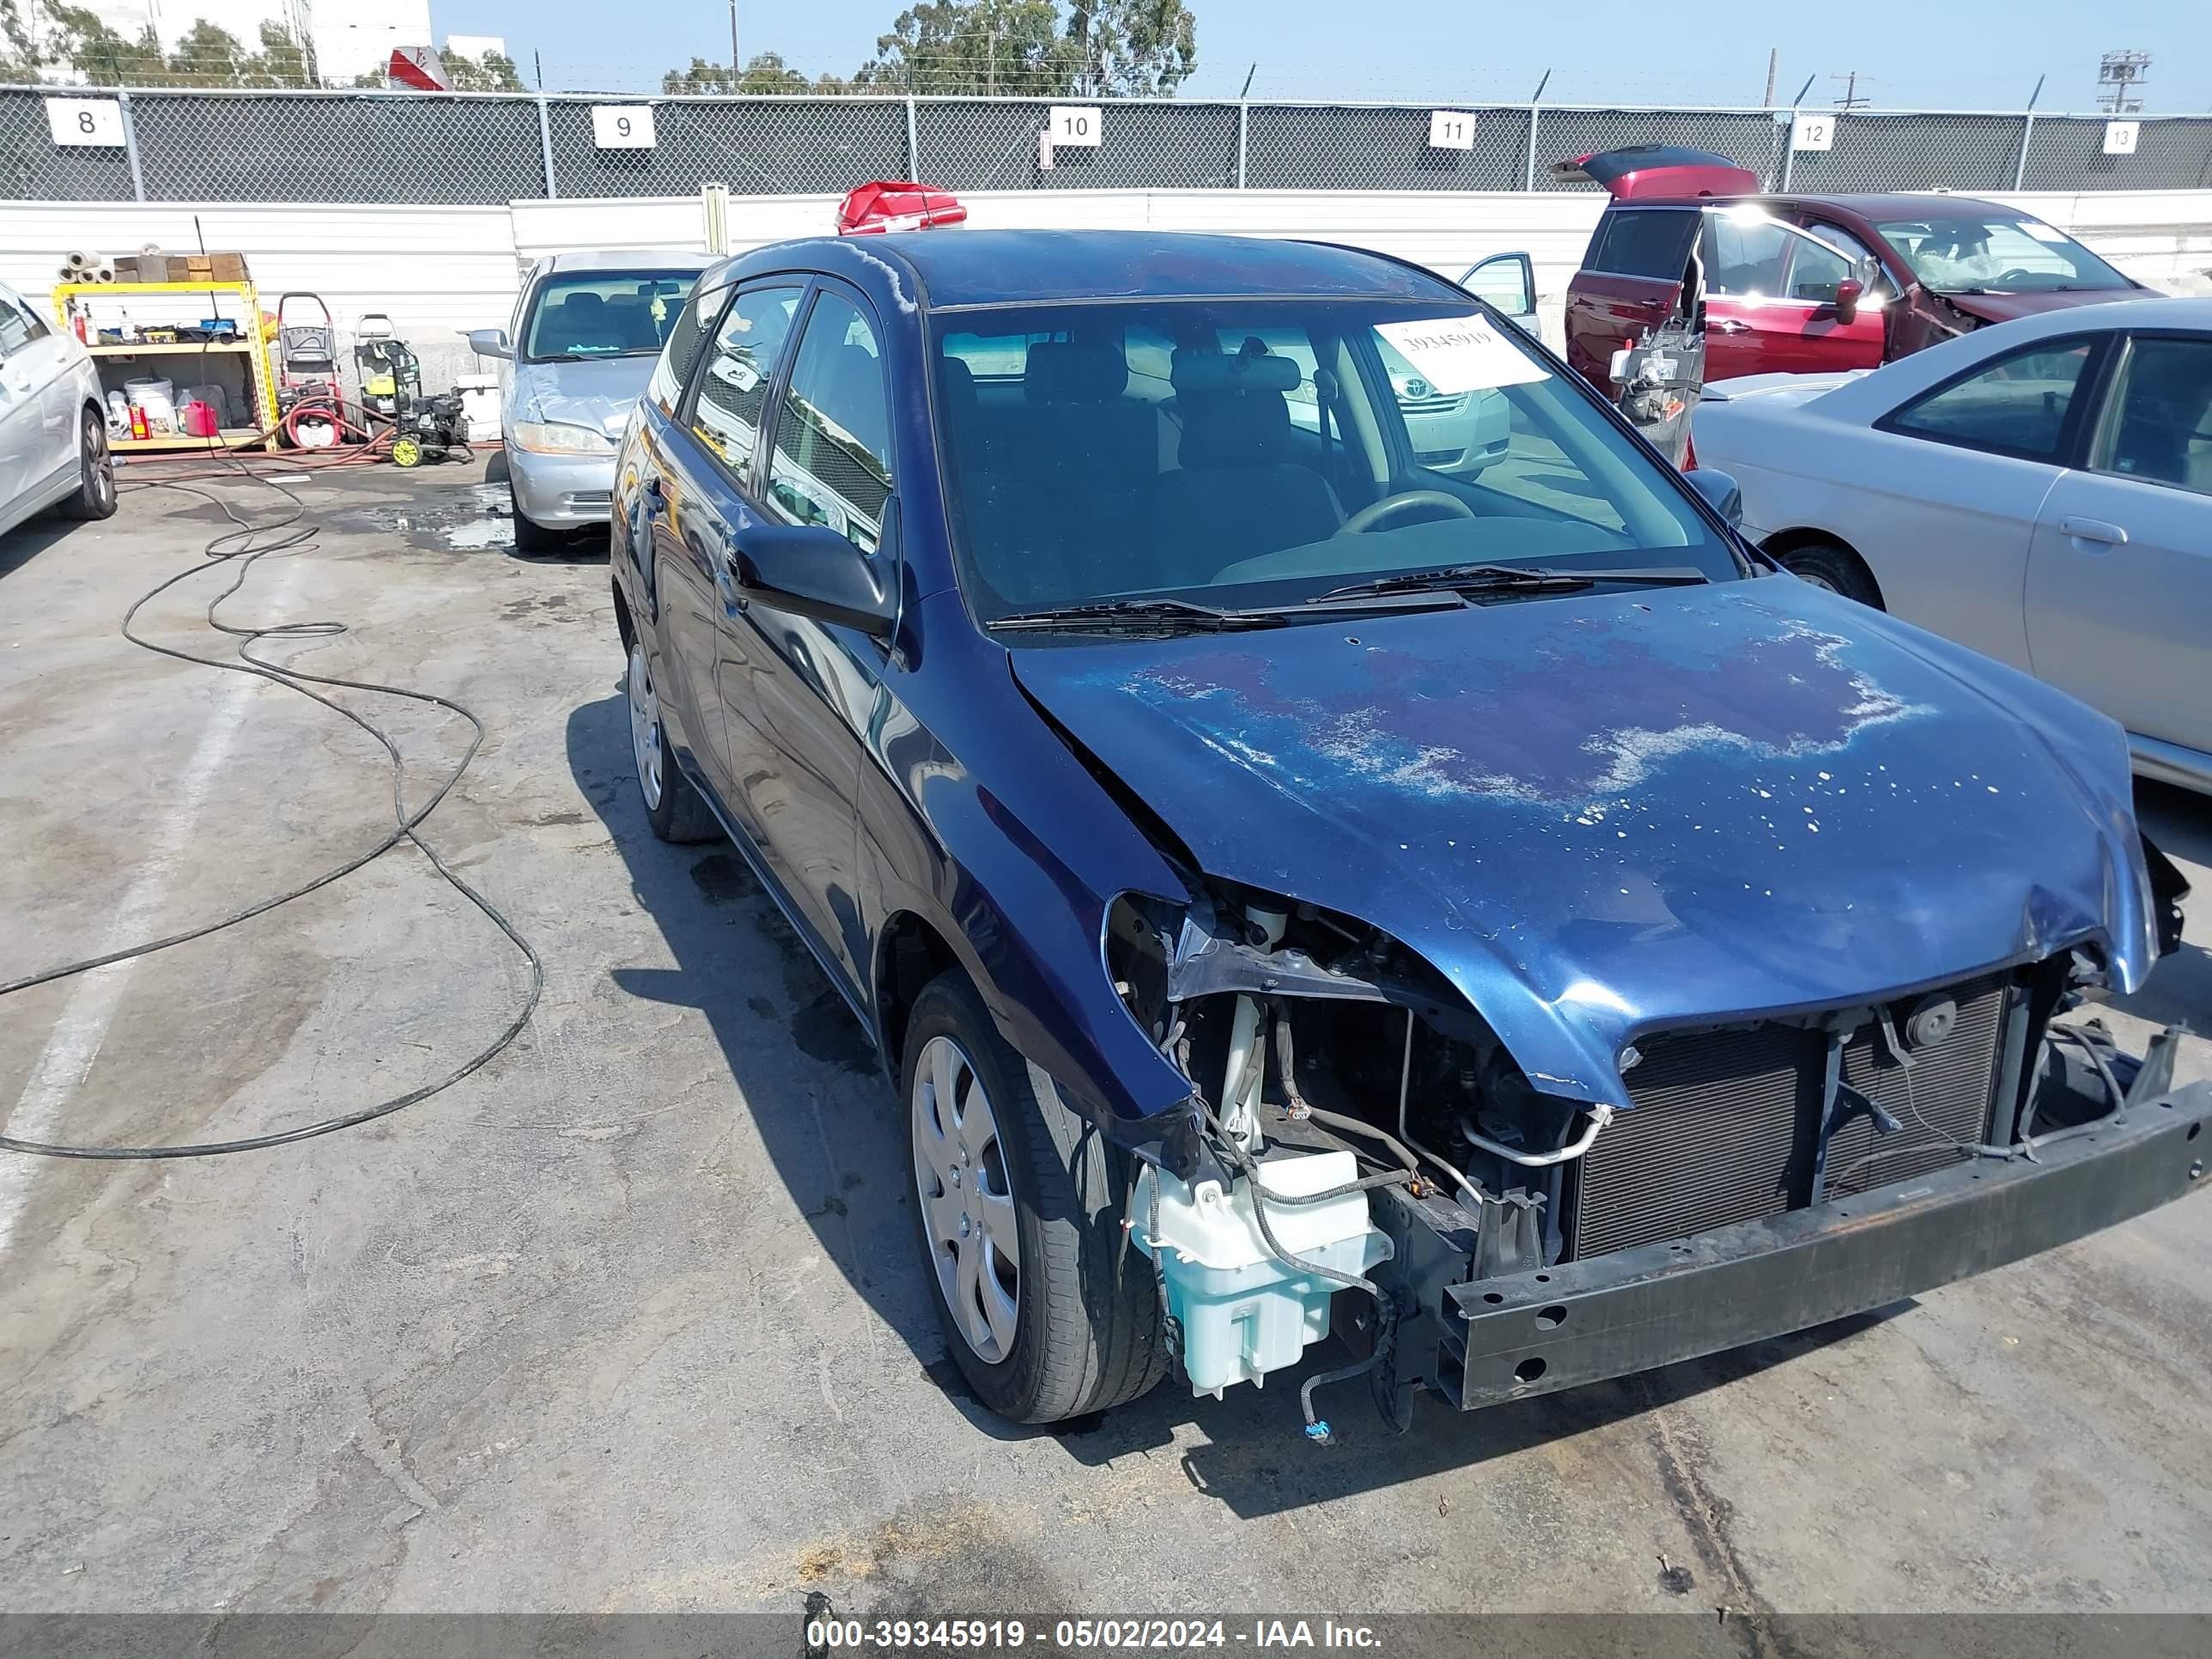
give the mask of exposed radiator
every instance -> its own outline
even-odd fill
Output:
[[[1661,1035],[1638,1043],[1645,1058],[1627,1075],[1633,1109],[1618,1115],[1575,1167],[1568,1200],[1571,1254],[1581,1259],[1770,1215],[1810,1202],[1827,1049],[1826,1035],[1803,1027],[1772,1024],[1736,1030]],[[1888,1061],[1875,1029],[1865,1025],[1845,1045],[1843,1075],[1901,1121],[1902,1132],[1883,1137],[1862,1116],[1838,1133],[1826,1152],[1826,1196],[1863,1190],[1940,1168],[1964,1156],[1954,1143],[1980,1144],[1998,1071],[2006,981],[1992,975],[1949,990],[1958,1006],[1957,1024],[1943,1042],[1914,1051],[1909,1103],[1905,1071]],[[1894,1006],[1900,1022],[1917,997]]]

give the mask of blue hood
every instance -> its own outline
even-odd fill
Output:
[[[1616,1056],[1633,1035],[1656,1026],[1852,1002],[2097,940],[2121,989],[2133,988],[2156,957],[2124,737],[2117,725],[2046,686],[1895,620],[1783,577],[1684,589],[1527,602],[1259,633],[1017,649],[1014,672],[1036,699],[1163,817],[1208,873],[1363,918],[1420,953],[1466,993],[1540,1088],[1580,1100],[1626,1103]]]

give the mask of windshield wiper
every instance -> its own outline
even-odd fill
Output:
[[[1018,613],[991,622],[991,628],[1027,630],[1058,629],[1110,631],[1185,629],[1195,631],[1229,631],[1310,623],[1318,619],[1322,602],[1312,599],[1291,605],[1224,608],[1167,596],[1115,599]],[[1457,594],[1433,592],[1428,594],[1378,595],[1354,594],[1350,603],[1327,605],[1329,611],[1364,614],[1457,608]]]
[[[1471,563],[1384,575],[1329,590],[1306,602],[1312,605],[1353,597],[1444,590],[1458,592],[1569,591],[1608,581],[1668,585],[1698,585],[1710,580],[1702,571],[1686,568],[1565,570],[1487,563]]]
[[[1233,611],[1171,598],[1121,599],[1037,610],[1000,617],[988,625],[996,629],[1041,630],[1060,629],[1111,631],[1124,628],[1157,629],[1164,626],[1220,630],[1279,625],[1287,619],[1280,611]]]

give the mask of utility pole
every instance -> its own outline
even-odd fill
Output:
[[[2101,58],[2098,79],[2100,89],[2098,101],[2100,106],[2114,116],[2139,112],[2143,106],[2140,98],[2133,95],[2135,88],[2146,78],[2153,60],[2148,52],[2130,50],[2106,52]]]
[[[1831,75],[1829,79],[1846,79],[1846,94],[1834,101],[1836,106],[1847,112],[1872,101],[1870,97],[1860,97],[1856,93],[1857,76],[1856,70],[1843,76]]]
[[[1778,48],[1771,48],[1762,107],[1771,108],[1774,103],[1776,82],[1778,68]]]
[[[742,72],[738,40],[738,22],[737,0],[729,0],[732,70],[732,92],[737,91]]]

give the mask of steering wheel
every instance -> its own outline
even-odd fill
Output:
[[[2014,267],[2001,272],[1996,281],[2002,283],[2018,279],[2031,279],[2041,274],[2021,267]]]
[[[1471,519],[1476,516],[1472,508],[1458,497],[1437,489],[1419,489],[1390,495],[1356,512],[1340,526],[1339,533],[1363,533],[1401,513],[1416,507],[1436,507],[1448,510],[1455,517]]]

